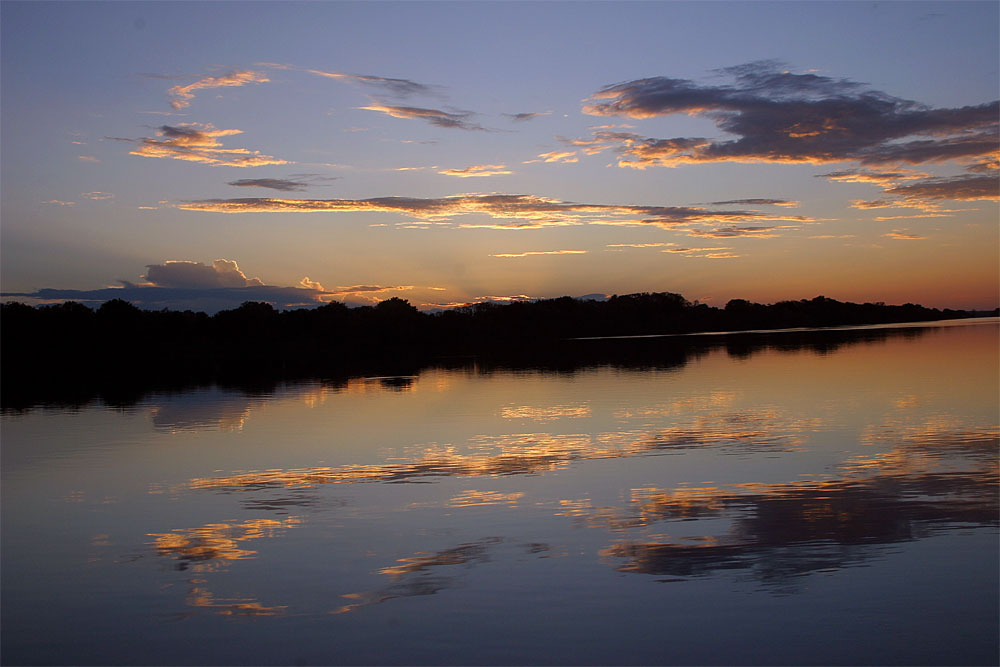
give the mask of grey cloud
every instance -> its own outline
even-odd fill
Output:
[[[510,114],[508,113],[501,114],[516,122],[522,122],[534,119],[534,118],[551,114],[550,110],[545,112],[526,112]]]
[[[686,224],[714,224],[753,221],[784,221],[809,222],[811,218],[779,214],[767,214],[754,211],[720,211],[693,207],[592,204],[560,201],[532,195],[516,194],[473,194],[430,199],[426,198],[388,197],[360,200],[340,199],[312,200],[268,198],[218,199],[187,202],[178,205],[179,209],[227,213],[271,212],[333,213],[354,212],[384,212],[401,213],[418,219],[442,221],[469,214],[485,215],[500,222],[461,226],[504,229],[535,229],[543,227],[585,224],[622,225],[653,225],[665,227]]]
[[[448,112],[436,109],[378,104],[373,104],[359,109],[379,111],[396,118],[424,120],[431,124],[442,128],[487,131],[483,127],[468,120],[473,116],[472,112]]]
[[[906,200],[1000,200],[1000,180],[994,175],[963,175],[963,176],[928,179],[909,184],[896,186],[886,189],[886,193],[899,196]]]
[[[154,286],[174,288],[222,288],[263,287],[264,283],[258,278],[248,278],[239,268],[235,260],[217,259],[209,266],[199,262],[189,261],[168,261],[162,264],[146,265],[147,273],[142,277]]]
[[[757,205],[796,206],[800,203],[792,200],[759,198],[749,198],[747,199],[740,199],[711,202],[707,205],[717,206],[730,205]]]
[[[309,186],[307,182],[288,179],[259,178],[257,179],[241,179],[227,183],[228,185],[240,187],[257,187],[289,192],[306,190]]]
[[[734,81],[728,85],[702,85],[686,79],[655,77],[608,86],[595,93],[583,110],[592,115],[648,118],[679,114],[700,115],[712,119],[720,130],[738,137],[730,140],[684,137],[666,139],[644,138],[634,135],[615,138],[621,166],[640,168],[716,161],[814,163],[857,161],[866,164],[936,162],[994,154],[998,147],[1000,101],[971,106],[937,109],[877,91],[857,82],[812,74],[793,74],[769,60],[720,70]]]

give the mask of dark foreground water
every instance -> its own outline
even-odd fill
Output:
[[[296,384],[257,394],[214,388],[150,396],[128,407],[39,408],[2,414],[2,661],[11,664],[992,664],[998,662],[998,326],[995,319],[845,334],[835,344],[811,342],[807,333],[773,335],[765,345],[746,337],[642,362],[552,369],[428,369],[414,376]]]

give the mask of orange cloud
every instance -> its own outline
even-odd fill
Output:
[[[357,108],[365,110],[379,111],[395,118],[406,119],[417,119],[424,120],[436,126],[450,129],[483,130],[486,129],[467,120],[474,114],[470,112],[447,112],[437,109],[403,106],[395,106],[380,104],[374,104]]]
[[[436,172],[440,174],[464,178],[473,177],[485,177],[497,175],[507,175],[514,172],[507,169],[505,165],[501,164],[495,165],[484,164],[482,165],[473,165],[465,168],[457,169],[444,169]]]
[[[512,253],[494,254],[489,256],[500,258],[517,258],[536,255],[553,255],[576,254],[585,254],[589,251],[583,250],[554,250],[550,251],[527,251],[519,253]]]
[[[257,151],[237,148],[233,149],[222,148],[219,138],[243,133],[240,129],[216,129],[210,124],[185,123],[174,126],[162,125],[157,131],[158,139],[146,138],[139,140],[140,148],[130,152],[131,155],[159,158],[168,158],[207,164],[213,166],[253,167],[258,166],[288,164],[288,161],[261,154]]]
[[[356,212],[385,212],[400,213],[426,221],[446,221],[458,216],[480,214],[503,222],[460,224],[462,228],[524,229],[583,224],[657,226],[665,228],[688,224],[712,224],[760,221],[780,221],[811,222],[812,217],[768,214],[754,211],[718,211],[695,207],[680,207],[594,204],[568,202],[531,195],[509,194],[464,194],[432,199],[403,197],[387,197],[359,200],[340,199],[322,200],[306,200],[274,198],[217,199],[186,202],[177,205],[179,209],[228,213],[271,212],[335,213]]]
[[[999,101],[950,109],[936,109],[867,88],[861,83],[809,73],[795,74],[771,60],[722,69],[721,73],[730,77],[731,83],[702,85],[690,80],[658,76],[608,86],[593,94],[583,108],[584,113],[599,116],[620,116],[643,119],[680,114],[709,117],[719,129],[735,139],[715,139],[700,137],[648,138],[629,133],[594,132],[594,140],[579,140],[595,151],[613,148],[620,154],[618,166],[634,168],[715,162],[813,164],[855,161],[865,164],[923,163],[967,160],[996,155]]]
[[[208,76],[193,83],[185,86],[175,86],[167,92],[172,98],[170,104],[176,111],[188,107],[195,96],[194,91],[206,89],[225,87],[236,87],[245,85],[249,83],[259,83],[270,81],[263,73],[246,70],[235,70],[219,76]]]
[[[574,163],[578,162],[578,158],[576,156],[576,151],[562,152],[555,151],[539,154],[537,159],[525,161],[524,164],[528,164],[540,162],[553,163]]]
[[[881,236],[898,240],[924,240],[928,237],[896,230],[884,234]]]

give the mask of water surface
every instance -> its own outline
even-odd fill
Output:
[[[834,342],[799,332],[677,349],[677,341],[647,341],[664,349],[650,362],[575,364],[555,370],[485,366],[425,369],[414,375],[300,383],[255,393],[214,387],[148,396],[134,405],[37,408],[3,413],[2,657],[5,664],[990,664],[998,661],[998,325],[994,319],[844,334]]]

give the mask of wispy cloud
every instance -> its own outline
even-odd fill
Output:
[[[753,211],[722,211],[693,207],[679,207],[593,204],[568,202],[531,195],[515,194],[469,194],[438,198],[385,197],[361,200],[341,199],[293,199],[271,198],[219,199],[184,202],[176,206],[184,210],[230,213],[273,212],[330,213],[357,212],[393,212],[428,221],[445,221],[460,216],[477,214],[504,221],[484,224],[468,223],[459,226],[467,228],[483,227],[509,229],[533,229],[542,227],[587,224],[673,227],[678,225],[776,221],[809,222],[811,217],[769,214]]]
[[[768,205],[787,207],[798,207],[800,202],[792,200],[761,198],[750,198],[746,199],[739,199],[710,202],[707,205],[718,206],[743,205],[743,206]]]
[[[448,112],[437,109],[403,106],[395,106],[376,103],[368,106],[359,107],[359,109],[382,112],[394,118],[423,120],[435,126],[450,129],[456,129],[486,131],[483,127],[469,120],[475,114],[466,111],[456,112]]]
[[[956,108],[932,108],[878,91],[857,82],[809,73],[789,73],[779,62],[764,61],[719,70],[732,84],[704,85],[685,79],[654,77],[607,86],[594,94],[584,107],[584,113],[600,116],[621,116],[640,119],[682,114],[707,117],[734,139],[714,139],[702,137],[650,138],[627,133],[595,133],[594,149],[613,147],[620,153],[619,166],[639,168],[709,162],[826,163],[851,160],[865,164],[942,162],[997,154],[1000,101]]]
[[[881,236],[899,240],[924,240],[928,237],[897,230],[892,231],[884,234]]]
[[[543,112],[526,112],[510,114],[508,113],[501,114],[516,122],[524,122],[539,117],[549,115],[553,112],[550,111]]]
[[[541,162],[552,163],[574,163],[578,162],[578,158],[576,156],[576,151],[561,152],[559,151],[555,151],[539,154],[537,158],[532,160],[524,161],[524,164],[528,164]]]
[[[882,186],[887,186],[903,181],[929,177],[927,173],[910,170],[875,171],[876,170],[853,169],[838,171],[817,175],[817,177],[839,182],[872,184]]]
[[[261,83],[270,81],[262,72],[247,70],[234,70],[218,76],[207,76],[193,83],[183,86],[179,85],[171,88],[168,93],[171,98],[170,104],[174,110],[180,110],[188,107],[195,96],[195,91],[206,89],[241,86],[251,83]]]
[[[112,199],[116,196],[113,194],[104,192],[96,191],[94,192],[82,193],[81,197],[82,196],[88,199],[95,200],[103,200]]]
[[[111,138],[117,140],[138,143],[139,147],[129,154],[157,158],[168,158],[201,163],[216,166],[248,167],[286,164],[290,162],[249,150],[240,148],[223,148],[219,138],[243,133],[240,129],[216,129],[210,124],[186,123],[174,126],[164,125],[157,129],[157,138],[144,138],[137,140]]]
[[[492,165],[485,164],[481,165],[473,165],[465,168],[447,169],[440,170],[436,173],[453,176],[464,178],[473,177],[485,177],[497,175],[506,175],[515,173],[502,164]]]
[[[293,174],[285,178],[238,179],[227,184],[238,187],[255,187],[271,189],[282,191],[303,191],[314,185],[324,185],[339,179],[335,177],[328,177],[317,174]]]
[[[994,175],[985,175],[971,174],[959,176],[928,179],[909,184],[892,186],[886,189],[886,193],[900,197],[908,201],[931,201],[950,200],[965,201],[986,200],[995,201],[1000,200],[1000,180]]]
[[[490,255],[491,257],[504,258],[519,258],[538,255],[550,255],[587,254],[588,251],[584,250],[550,250],[548,251],[526,251],[518,253],[503,253]]]
[[[607,247],[614,248],[654,248],[675,246],[678,244],[671,242],[657,242],[653,243],[645,243],[623,244],[608,244]]]
[[[240,187],[254,187],[272,189],[282,191],[302,191],[308,188],[309,184],[305,182],[288,179],[260,178],[256,179],[241,179],[234,181],[228,182],[228,185]]]
[[[688,230],[688,236],[704,238],[734,238],[738,237],[761,238],[774,238],[781,235],[780,230],[790,228],[782,226],[765,226],[761,227],[739,226],[729,226],[706,230]]]
[[[52,199],[54,200],[48,200],[41,203],[53,204],[61,206],[75,206],[77,202],[60,200]]]
[[[257,63],[257,66],[285,70],[293,70],[302,71],[325,78],[360,84],[378,89],[383,94],[400,97],[405,97],[413,95],[432,95],[438,93],[438,86],[419,83],[408,79],[387,77],[371,75],[361,75],[315,69],[286,64],[274,63]]]

